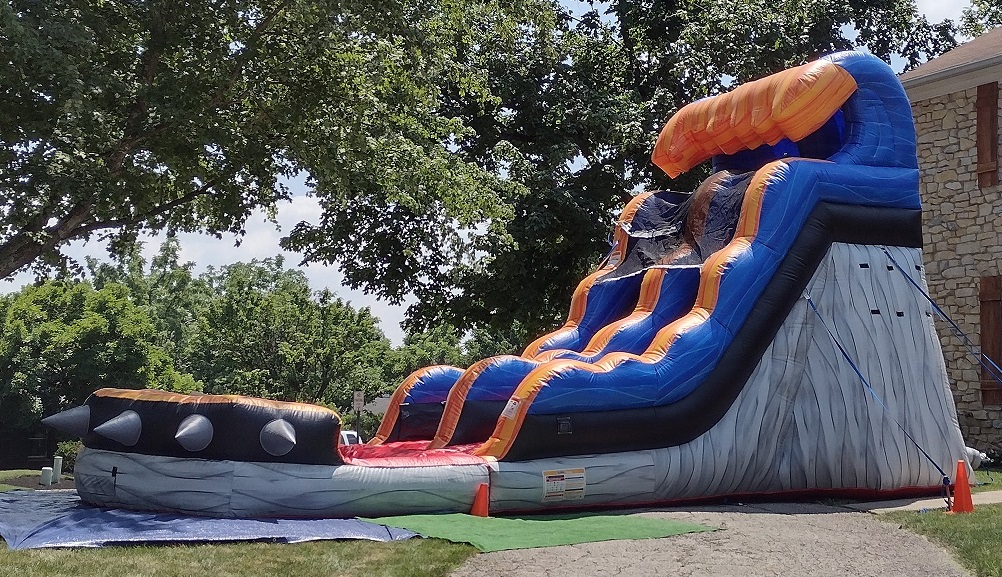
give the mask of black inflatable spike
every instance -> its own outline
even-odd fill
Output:
[[[268,453],[277,457],[282,456],[290,452],[296,446],[296,432],[294,427],[287,421],[283,419],[275,419],[266,424],[262,429],[259,438],[262,448]]]
[[[94,428],[94,432],[102,436],[126,446],[134,446],[138,441],[142,431],[142,424],[140,416],[135,411],[127,410],[117,416]]]
[[[70,434],[80,437],[86,436],[90,429],[90,424],[91,412],[89,406],[85,405],[69,409],[65,411],[45,417],[41,422],[45,425]]]
[[[212,440],[214,431],[211,421],[203,415],[193,414],[182,420],[178,427],[175,437],[179,444],[187,450],[193,452],[197,452],[206,448]]]

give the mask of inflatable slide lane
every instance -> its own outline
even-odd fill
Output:
[[[570,311],[564,325],[555,331],[541,337],[529,345],[520,357],[504,357],[508,359],[530,359],[549,350],[581,350],[598,330],[628,314],[637,302],[642,282],[643,263],[638,261],[643,246],[651,242],[649,238],[637,236],[651,229],[650,223],[662,222],[680,213],[690,196],[672,192],[646,192],[633,198],[623,210],[614,231],[612,249],[600,267],[580,282],[572,297]],[[370,444],[399,441],[430,440],[434,435],[450,391],[466,371],[458,367],[437,365],[417,370],[408,376],[393,394],[380,427]],[[660,235],[678,236],[677,231],[670,230]]]
[[[106,389],[95,392],[84,405],[47,418],[46,423],[84,438],[74,475],[81,498],[95,505],[225,516],[343,517],[469,510],[477,492],[487,485],[491,513],[658,503],[726,497],[836,495],[859,497],[938,493],[952,464],[967,458],[928,301],[917,287],[925,287],[915,136],[908,99],[890,68],[873,56],[848,51],[779,73],[684,107],[667,122],[658,139],[651,160],[673,178],[710,160],[713,174],[692,194],[644,193],[627,205],[616,227],[614,249],[607,262],[578,286],[565,327],[535,341],[522,355],[488,358],[468,368],[433,367],[416,372],[398,388],[376,439],[369,445],[339,446],[340,417],[324,407],[240,397]]]
[[[442,401],[434,396],[429,403],[412,402],[420,396],[427,398],[426,391],[436,381],[407,379],[395,395],[404,399],[397,410],[393,398],[380,431],[369,445],[387,445],[380,449],[357,447],[349,449],[353,457],[391,454],[479,442],[489,437],[496,421],[517,386],[534,369],[554,358],[575,358],[594,361],[611,352],[641,353],[649,346],[658,330],[687,313],[694,303],[699,282],[699,267],[705,256],[723,247],[731,238],[741,198],[751,178],[751,173],[732,174],[725,170],[710,177],[690,196],[662,192],[639,195],[633,202],[641,201],[625,234],[629,237],[616,267],[597,280],[594,289],[614,290],[627,279],[636,278],[641,290],[633,313],[600,328],[580,351],[549,347],[533,355],[492,357],[478,362],[449,382]],[[414,373],[424,378],[424,370]]]

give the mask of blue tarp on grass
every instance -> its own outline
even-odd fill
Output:
[[[56,547],[95,547],[149,543],[267,541],[291,543],[317,540],[360,539],[379,541],[404,540],[415,536],[414,532],[350,519],[218,519],[168,514],[96,508],[81,503],[75,491],[11,491],[0,493],[0,533],[10,549],[22,549]]]

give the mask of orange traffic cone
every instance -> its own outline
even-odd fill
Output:
[[[489,517],[489,487],[488,483],[481,483],[478,488],[471,509],[470,514],[474,516],[485,517]]]
[[[955,488],[953,505],[949,513],[972,513],[974,510],[967,472],[967,467],[964,460],[958,460],[957,471],[955,481]]]

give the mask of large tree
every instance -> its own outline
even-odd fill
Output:
[[[209,393],[235,393],[279,399],[323,403],[343,409],[351,406],[352,391],[362,390],[370,400],[387,389],[391,347],[368,309],[357,310],[326,291],[312,292],[302,272],[285,268],[282,257],[230,265],[204,273],[198,278],[209,287],[211,298],[199,312],[185,363]]]
[[[886,60],[900,55],[910,66],[953,46],[953,23],[930,24],[916,12],[913,0],[796,1],[778,0],[612,0],[576,16],[556,4],[546,25],[526,27],[510,50],[499,51],[473,41],[461,41],[457,55],[471,67],[491,70],[487,82],[493,100],[466,99],[459,88],[445,89],[441,111],[473,129],[453,143],[459,156],[508,180],[512,219],[488,220],[443,243],[441,215],[433,210],[412,216],[379,196],[360,195],[328,210],[318,222],[296,228],[286,246],[306,251],[309,259],[340,264],[349,284],[392,298],[410,290],[419,296],[408,317],[417,328],[444,321],[462,327],[488,326],[505,330],[517,321],[523,341],[560,322],[574,285],[600,258],[615,214],[632,193],[642,188],[692,189],[703,173],[698,170],[671,183],[650,164],[649,155],[655,138],[665,120],[682,105],[726,89],[731,83],[751,80],[836,50],[865,47]]]
[[[468,69],[457,56],[455,39],[512,36],[508,15],[520,9],[512,4],[459,0],[197,0],[181,3],[170,0],[13,0],[0,5],[0,233],[0,279],[33,264],[42,268],[64,262],[60,249],[70,240],[99,236],[113,241],[112,248],[126,246],[137,231],[166,229],[241,234],[246,217],[257,207],[271,208],[290,195],[281,179],[305,170],[326,183],[317,189],[329,209],[354,196],[377,197],[400,212],[373,218],[398,217],[409,222],[429,213],[431,201],[442,219],[472,222],[495,216],[500,203],[492,199],[495,178],[449,153],[449,141],[465,130],[454,118],[438,113],[439,84],[457,86],[473,101],[486,98],[482,71]],[[508,28],[488,31],[483,26],[487,18]]]
[[[613,0],[577,16],[553,0],[490,2],[471,0],[317,0],[198,0],[181,5],[165,0],[15,1],[0,8],[0,54],[9,64],[0,75],[0,203],[0,277],[31,263],[56,262],[60,245],[68,240],[102,233],[122,242],[140,228],[240,232],[249,211],[287,197],[281,178],[304,170],[323,213],[291,230],[284,246],[304,253],[304,260],[338,265],[349,285],[397,302],[410,293],[418,297],[408,316],[415,330],[442,324],[507,330],[516,325],[524,341],[560,321],[575,283],[600,256],[616,212],[633,192],[648,187],[692,188],[700,173],[669,183],[649,163],[650,148],[663,121],[682,105],[725,88],[730,82],[750,80],[833,50],[864,46],[885,59],[900,54],[911,65],[952,45],[952,23],[930,24],[917,14],[913,0]]]
[[[142,255],[142,244],[136,243],[123,247],[112,262],[103,262],[88,256],[86,262],[89,275],[95,287],[100,289],[110,284],[119,284],[128,287],[130,300],[148,313],[153,325],[151,341],[173,359],[175,368],[184,372],[191,372],[190,351],[198,322],[213,297],[207,279],[196,277],[193,272],[196,263],[180,261],[180,243],[173,237],[164,241],[148,266]]]

